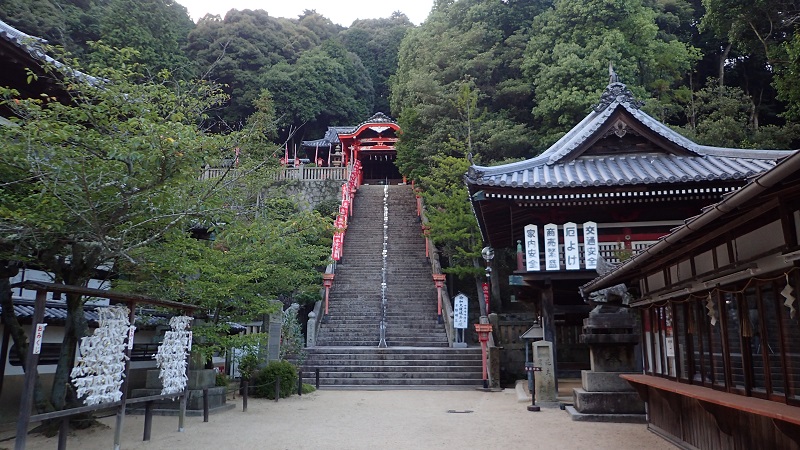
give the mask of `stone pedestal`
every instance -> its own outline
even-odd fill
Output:
[[[634,318],[624,310],[613,313],[592,313],[584,322],[584,333],[580,339],[590,345],[591,370],[582,370],[582,387],[573,389],[573,406],[565,407],[574,420],[580,421],[646,423],[645,406],[634,389],[618,375],[628,373],[637,373],[634,347],[638,342]]]
[[[209,395],[209,411],[214,412],[233,408],[235,405],[226,403],[226,387],[215,387],[216,375],[213,369],[189,370],[188,377],[187,416],[199,416],[203,414],[203,389],[208,389]],[[147,370],[145,389],[132,389],[131,398],[160,395],[163,387],[159,375],[160,370]],[[178,400],[167,399],[154,402],[153,413],[159,415],[177,415],[180,407]],[[128,407],[128,413],[143,413],[145,405],[141,402]]]

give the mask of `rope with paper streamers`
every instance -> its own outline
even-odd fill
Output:
[[[130,310],[124,304],[98,309],[99,321],[100,325],[91,336],[83,337],[80,342],[79,351],[75,366],[71,372],[72,383],[77,389],[78,398],[84,398],[85,405],[94,405],[119,401],[122,396],[121,387],[125,373],[125,362],[127,358],[124,352],[126,339],[133,331],[129,319]]]
[[[183,393],[188,380],[186,373],[187,363],[187,356],[191,350],[192,332],[188,329],[193,317],[183,316],[178,316],[170,318],[171,331],[166,332],[163,341],[154,357],[160,370],[159,377],[163,384],[162,395]]]
[[[788,309],[790,318],[795,321],[798,317],[796,304],[797,300],[790,279],[790,274],[800,269],[793,267],[786,272],[771,278],[766,278],[754,277],[750,278],[743,288],[736,290],[729,290],[717,288],[710,289],[701,293],[689,293],[686,298],[676,301],[671,299],[658,302],[650,303],[642,308],[649,309],[662,307],[671,303],[680,304],[698,300],[706,300],[706,307],[709,311],[709,316],[712,320],[712,325],[716,323],[716,312],[709,308],[708,306],[713,294],[742,294],[755,282],[765,282],[778,280],[784,278],[786,283],[785,287],[780,293],[785,300],[784,305]]]

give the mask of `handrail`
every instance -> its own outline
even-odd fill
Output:
[[[276,181],[292,180],[305,181],[322,181],[326,180],[341,181],[347,181],[350,174],[350,167],[317,167],[302,165],[297,167],[282,167],[271,174],[271,178]],[[199,179],[203,181],[218,178],[227,174],[233,177],[238,175],[239,169],[228,167],[212,167],[206,164],[203,168],[200,174]]]
[[[348,167],[310,167],[303,165],[298,167],[285,167],[277,171],[274,175],[274,179],[279,181],[284,180],[317,181],[326,180],[343,181],[348,179]]]
[[[455,341],[455,333],[453,319],[453,311],[445,280],[442,290],[442,314],[449,345],[452,348]],[[432,275],[442,273],[441,265],[438,251],[429,235],[423,234],[428,249]],[[426,227],[429,222],[425,212],[424,201],[420,198],[420,216],[422,228]]]

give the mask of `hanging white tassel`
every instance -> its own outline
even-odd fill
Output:
[[[99,320],[100,325],[91,336],[81,338],[76,364],[70,375],[78,397],[84,398],[85,405],[93,405],[121,400],[121,387],[125,370],[125,339],[132,335],[132,327],[129,321],[129,309],[123,305],[116,305],[98,310]]]
[[[712,298],[711,293],[709,293],[707,298],[706,307],[708,311],[708,317],[710,318],[710,322],[712,326],[716,326],[717,320],[717,316],[716,314],[714,302]]]
[[[786,276],[786,285],[781,292],[781,294],[785,299],[784,305],[789,309],[790,318],[794,320],[797,316],[797,310],[795,306],[796,298],[793,294],[793,289],[790,282],[788,273]]]
[[[187,316],[177,316],[170,319],[171,331],[167,331],[155,357],[157,365],[160,369],[159,377],[163,384],[162,395],[182,393],[188,380],[186,373],[187,356],[191,349],[192,332],[188,329],[192,318]]]

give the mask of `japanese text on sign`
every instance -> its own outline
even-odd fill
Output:
[[[454,302],[453,314],[454,322],[454,327],[457,328],[464,329],[468,328],[468,297],[463,294],[460,294],[455,297]]]
[[[558,229],[557,225],[551,223],[544,226],[544,233],[546,270],[560,270],[560,258],[558,244],[559,244]]]
[[[571,221],[563,225],[564,239],[564,244],[565,264],[567,270],[576,270],[580,269],[579,249],[577,225]]]
[[[524,227],[525,246],[526,258],[526,269],[529,271],[537,271],[541,270],[539,251],[538,226],[534,225],[528,225]]]

